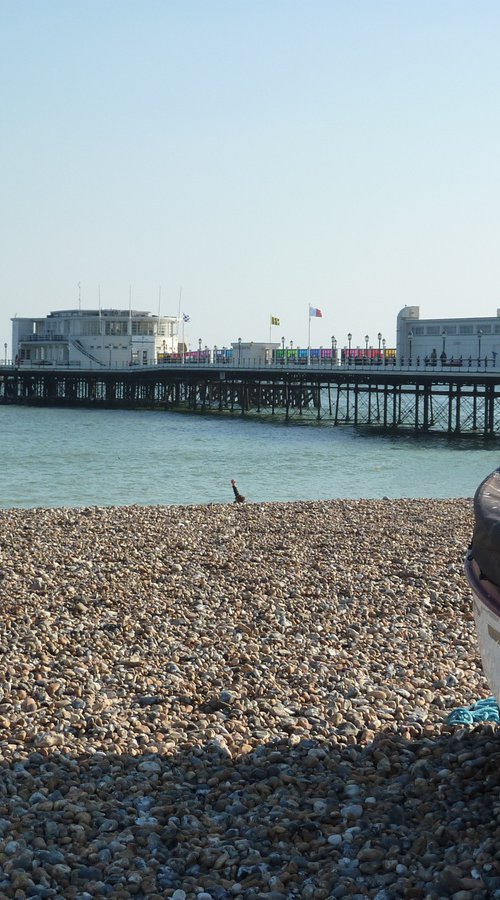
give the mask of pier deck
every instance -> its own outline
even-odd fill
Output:
[[[39,368],[0,366],[0,404],[160,409],[174,411],[279,417],[286,422],[329,422],[335,425],[373,426],[383,429],[454,434],[482,434],[488,437],[500,437],[500,372],[490,369],[444,369],[374,366],[269,366],[258,368],[247,368],[234,365],[178,365],[119,369]]]

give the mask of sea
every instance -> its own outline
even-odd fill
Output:
[[[313,500],[343,498],[447,498],[472,497],[479,483],[500,464],[499,443],[485,443],[481,437],[450,438],[444,435],[387,434],[375,430],[325,424],[289,424],[272,420],[152,411],[39,408],[16,406],[0,406],[0,508],[78,507],[126,505],[186,505],[233,502],[231,479],[235,478],[239,490],[251,502]]]

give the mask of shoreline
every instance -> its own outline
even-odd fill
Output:
[[[1,776],[8,788],[0,804],[0,890],[4,896],[123,897],[223,898],[228,897],[422,897],[493,897],[500,884],[496,859],[494,802],[500,748],[496,726],[448,727],[447,713],[489,694],[481,668],[463,559],[472,531],[472,500],[344,500],[174,507],[105,507],[0,510],[0,630],[4,671],[0,709]]]

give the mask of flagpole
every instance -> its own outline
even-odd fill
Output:
[[[311,363],[311,308],[309,303],[308,312],[308,367]]]
[[[178,314],[177,319],[178,328],[177,331],[177,342],[179,342],[179,329],[180,321],[181,309],[182,287],[180,287],[179,296]],[[178,352],[178,348],[177,346],[177,350]]]

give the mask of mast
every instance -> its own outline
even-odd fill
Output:
[[[307,364],[310,365],[311,363],[311,307],[309,303],[308,327],[308,351]]]
[[[182,291],[182,287],[181,285],[179,292],[178,317],[177,315],[177,344],[179,341],[179,331],[181,312]],[[178,347],[177,345],[177,349],[178,351]]]

